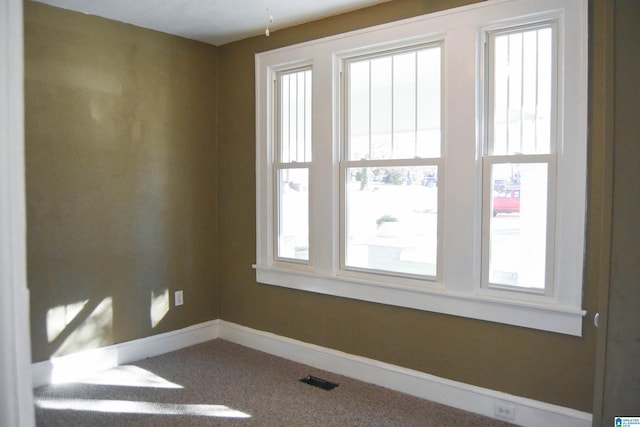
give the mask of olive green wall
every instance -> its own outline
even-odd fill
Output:
[[[610,50],[613,65],[606,70],[610,75],[609,98],[611,115],[610,138],[613,142],[611,153],[615,167],[612,174],[613,190],[610,194],[612,221],[611,246],[611,273],[608,290],[608,305],[601,308],[604,321],[597,363],[596,397],[594,408],[594,425],[611,426],[611,420],[622,414],[640,413],[640,365],[637,360],[640,353],[640,288],[638,282],[640,267],[640,194],[637,189],[640,178],[640,145],[637,140],[640,133],[640,106],[637,99],[640,94],[640,47],[637,42],[640,38],[640,3],[636,0],[606,0],[604,13],[610,13],[608,22],[614,30]]]
[[[591,318],[597,307],[598,278],[606,273],[606,198],[602,195],[608,169],[602,120],[602,51],[596,48],[601,39],[591,36],[590,116],[589,199],[584,298],[583,307],[588,310],[582,338],[257,284],[252,266],[255,261],[255,162],[254,53],[313,39],[473,2],[469,0],[396,0],[373,7],[231,44],[219,48],[31,2],[25,2],[26,144],[29,285],[31,292],[33,362],[44,360],[57,351],[73,351],[142,337],[217,318],[474,385],[591,412],[594,374],[595,332]],[[185,306],[171,309],[156,327],[152,327],[151,298],[165,290],[185,289]],[[61,313],[60,307],[69,307],[67,319],[48,321]],[[602,23],[595,19],[590,34],[599,36]],[[89,301],[77,315],[70,304]],[[48,337],[47,322],[57,327]]]
[[[590,194],[589,222],[586,276],[583,307],[590,312],[584,321],[584,337],[574,337],[499,324],[311,293],[256,283],[254,269],[256,244],[255,191],[255,165],[254,58],[255,53],[338,33],[472,2],[450,0],[432,1],[396,0],[386,4],[272,33],[271,37],[258,37],[222,46],[220,52],[219,169],[220,174],[219,201],[220,241],[220,307],[222,319],[280,335],[417,370],[450,379],[588,412],[592,410],[595,349],[596,336],[592,318],[597,306],[597,287],[595,283],[601,258],[601,207],[597,202],[602,181],[601,140],[591,140],[589,167],[595,170],[589,178],[594,187]],[[598,99],[591,97],[591,108],[599,109]],[[591,89],[603,83],[592,79]]]
[[[32,354],[34,363],[61,354],[139,338],[219,318],[217,294],[217,123],[218,51],[216,47],[28,1],[25,5],[25,88],[28,278],[31,297]],[[183,288],[185,305],[166,311],[166,297]]]

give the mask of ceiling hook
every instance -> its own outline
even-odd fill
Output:
[[[267,24],[265,32],[265,36],[269,37],[270,35],[270,29],[271,25],[273,22],[273,17],[269,12],[269,8],[267,8]]]

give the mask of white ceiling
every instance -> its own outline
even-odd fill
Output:
[[[216,45],[220,45],[253,36],[264,34],[268,21],[268,15],[273,16],[272,31],[384,2],[390,0],[36,0],[50,5],[131,24]]]

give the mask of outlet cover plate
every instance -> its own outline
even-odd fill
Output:
[[[498,417],[503,419],[507,419],[514,420],[515,418],[515,406],[509,404],[496,402],[494,408],[494,414]]]

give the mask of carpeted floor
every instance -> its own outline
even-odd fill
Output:
[[[217,426],[457,426],[504,426],[508,424],[316,369],[221,340],[216,340],[106,371],[73,383],[53,385],[34,389],[37,426]],[[340,385],[329,391],[300,382],[307,374],[334,382]]]

